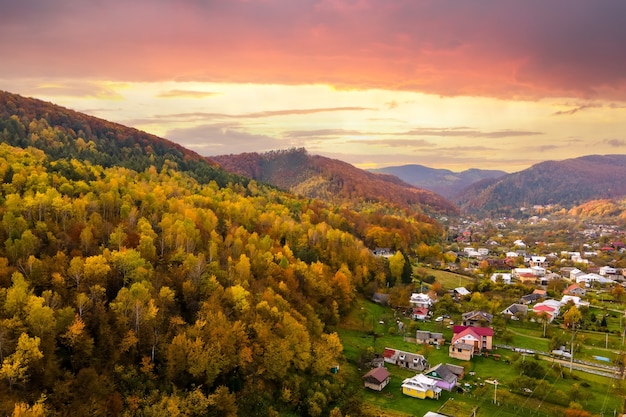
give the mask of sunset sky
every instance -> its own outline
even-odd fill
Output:
[[[93,0],[0,0],[0,89],[48,101],[162,136],[206,156],[300,147],[365,168],[415,164],[458,171],[469,168],[498,169],[513,173],[545,160],[559,160],[591,154],[626,154],[626,0],[485,1],[470,0]]]

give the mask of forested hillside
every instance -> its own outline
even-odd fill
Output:
[[[358,388],[341,372],[332,372],[343,363],[343,348],[334,328],[351,307],[356,294],[410,279],[402,255],[389,262],[374,257],[367,247],[386,246],[407,254],[440,236],[440,227],[426,216],[414,217],[374,211],[363,213],[314,200],[300,198],[223,172],[196,155],[144,134],[104,122],[46,104],[5,94],[0,123],[0,176],[3,180],[0,196],[0,363],[0,415],[29,411],[34,415],[251,416],[274,416],[284,412],[306,416],[326,415],[333,409],[359,416],[360,409],[352,390]]]
[[[231,172],[271,184],[311,198],[318,198],[340,204],[355,206],[361,203],[381,203],[434,215],[439,214],[455,214],[459,211],[452,203],[439,195],[427,190],[416,188],[392,175],[384,174],[376,174],[359,169],[347,163],[317,155],[311,155],[303,148],[268,152],[263,154],[247,153],[236,155],[225,155],[213,157],[215,161]]]
[[[472,214],[514,215],[519,212],[520,207],[554,204],[568,209],[592,200],[609,199],[620,199],[626,196],[626,184],[623,180],[626,176],[626,155],[590,155],[583,157],[558,161],[548,161],[537,164],[525,170],[495,179],[484,180],[474,184],[466,189],[457,200],[462,211]]]

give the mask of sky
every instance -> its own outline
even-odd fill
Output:
[[[459,171],[470,168],[493,169],[515,172],[546,160],[560,160],[592,154],[626,154],[626,2],[622,0],[497,0],[91,0],[0,0],[0,90],[37,98],[164,137],[206,156],[302,147],[312,153],[339,159],[364,169],[413,164]]]

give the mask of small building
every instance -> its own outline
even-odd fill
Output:
[[[493,315],[489,313],[482,311],[470,311],[472,312],[462,313],[462,322],[463,326],[475,326],[486,327],[490,325],[493,319]]]
[[[427,308],[423,307],[414,307],[412,311],[412,318],[415,320],[425,320],[428,316],[429,311]]]
[[[447,367],[448,366],[441,363],[424,372],[424,376],[425,375],[437,381],[437,386],[443,390],[452,391],[457,384],[458,376]]]
[[[491,275],[490,279],[495,283],[501,282],[508,285],[511,284],[512,278],[511,273],[507,273],[497,272]]]
[[[405,379],[401,385],[403,394],[413,397],[421,399],[429,398],[438,399],[442,390],[442,389],[437,386],[437,382],[433,379],[421,374],[418,374],[413,377]]]
[[[398,357],[397,355],[396,365],[405,368],[413,370],[420,372],[429,367],[428,363],[424,356],[420,355],[420,354],[401,351],[398,351]]]
[[[564,295],[570,295],[580,297],[582,297],[586,295],[586,289],[581,287],[577,284],[572,284],[566,288],[563,292]]]
[[[384,362],[394,364],[396,364],[398,353],[399,352],[394,349],[390,348],[385,348],[383,352],[383,356]]]
[[[540,294],[533,293],[522,296],[519,301],[521,303],[526,305],[534,303],[542,299],[543,298]]]
[[[471,292],[464,287],[458,287],[453,290],[455,297],[462,297],[466,296],[471,295]]]
[[[390,373],[386,368],[382,367],[377,367],[367,372],[363,377],[365,387],[376,391],[380,391],[386,386],[387,386],[390,380]]]
[[[449,350],[449,356],[456,359],[469,361],[473,358],[474,350],[474,346],[469,344],[458,342],[457,343],[451,344]]]
[[[518,320],[521,316],[522,317],[526,315],[528,311],[528,306],[524,304],[514,303],[501,312],[502,314],[509,317],[514,320]]]
[[[391,250],[390,248],[375,248],[372,252],[375,256],[388,258],[394,255]]]
[[[418,330],[416,333],[416,344],[425,344],[443,346],[445,342],[445,339],[442,333],[436,333],[428,331],[422,331]]]

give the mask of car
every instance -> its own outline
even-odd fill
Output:
[[[438,317],[434,320],[437,322],[442,322],[444,318],[441,316]]]

